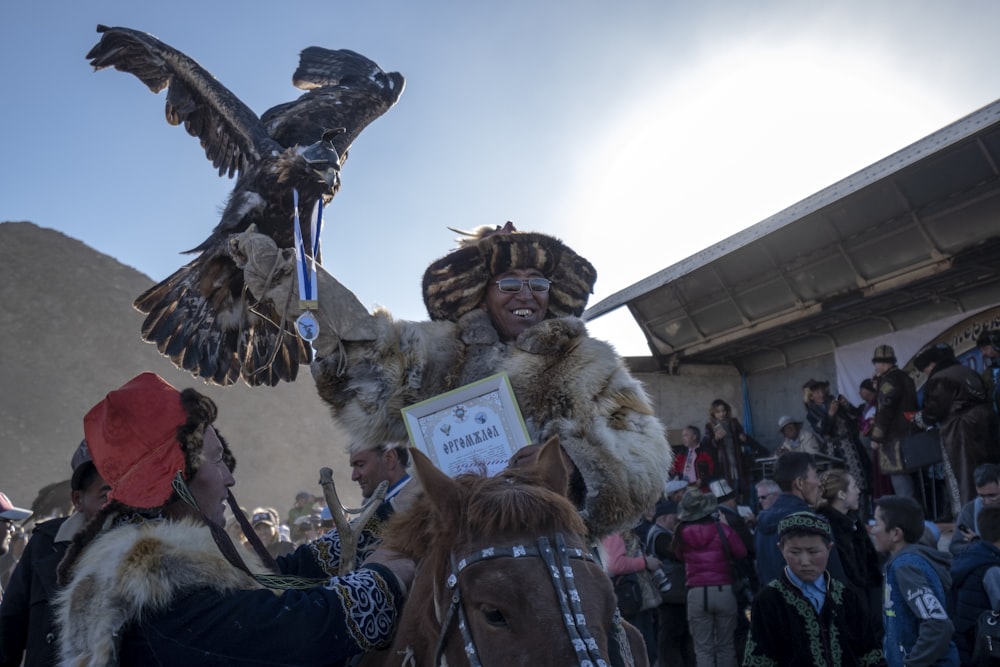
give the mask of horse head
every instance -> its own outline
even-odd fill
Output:
[[[394,516],[387,527],[384,545],[417,561],[417,571],[392,647],[369,657],[365,665],[568,665],[628,664],[639,646],[635,664],[645,664],[645,654],[633,628],[621,622],[611,581],[591,553],[582,519],[565,495],[569,478],[556,437],[542,447],[535,465],[505,471],[493,477],[470,474],[449,478],[419,451],[413,450],[413,464],[425,492],[409,509]]]

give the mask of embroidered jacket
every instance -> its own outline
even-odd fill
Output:
[[[299,574],[326,580],[326,584],[300,590],[269,590],[224,559],[207,528],[190,521],[169,521],[114,527],[89,544],[74,567],[71,583],[58,595],[56,616],[60,629],[60,664],[77,667],[104,667],[108,665],[335,665],[352,655],[386,645],[395,628],[402,597],[394,576],[380,565],[367,566],[344,577],[330,577],[305,549],[281,561],[287,566],[293,561]],[[248,553],[245,559],[252,572],[264,571],[257,559]]]
[[[825,599],[819,613],[803,593],[783,571],[780,577],[771,581],[754,599],[751,617],[751,626],[746,645],[743,663],[744,667],[773,667],[791,665],[823,667],[886,665],[875,631],[864,614],[864,604],[856,594],[828,574],[825,578],[827,583]]]

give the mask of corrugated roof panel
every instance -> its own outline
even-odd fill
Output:
[[[896,330],[937,310],[960,312],[976,300],[1000,300],[1000,105],[999,100],[713,246],[660,271],[594,305],[583,316],[588,319],[627,304],[662,363],[667,356],[704,362],[732,361],[746,368],[780,359],[785,362],[837,344],[837,336],[863,336],[879,329]]]

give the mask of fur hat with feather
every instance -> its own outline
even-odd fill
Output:
[[[557,238],[539,233],[519,232],[509,220],[503,227],[481,227],[471,233],[452,230],[465,235],[459,242],[459,247],[429,266],[423,277],[423,292],[425,304],[432,320],[456,321],[463,315],[478,307],[483,300],[486,287],[493,276],[515,269],[528,268],[538,269],[551,282],[547,317],[581,316],[596,281],[596,268]]]

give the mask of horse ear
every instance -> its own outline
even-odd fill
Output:
[[[563,454],[558,435],[549,438],[540,450],[536,465],[545,486],[560,495],[566,496],[569,476],[563,458]]]
[[[425,494],[443,517],[448,517],[450,511],[457,507],[458,487],[454,480],[437,468],[425,454],[416,448],[411,448],[410,452],[415,470]]]

